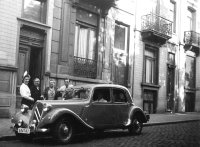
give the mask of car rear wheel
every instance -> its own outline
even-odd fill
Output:
[[[63,119],[59,119],[56,123],[54,128],[53,129],[53,135],[57,141],[61,142],[62,143],[69,143],[71,141],[74,134],[74,130],[72,124],[72,123],[69,119],[65,118],[61,118]]]
[[[130,134],[133,135],[131,134],[136,134],[137,135],[141,134],[143,126],[143,124],[139,118],[138,117],[134,117],[132,120],[132,122],[128,129]]]

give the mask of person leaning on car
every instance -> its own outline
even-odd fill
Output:
[[[46,87],[44,91],[43,96],[45,100],[57,100],[59,96],[60,98],[61,94],[60,92],[59,92],[57,87],[55,87],[56,83],[54,79],[50,79],[49,82],[49,87]]]
[[[30,80],[30,76],[26,71],[23,76],[22,82],[23,82],[20,87],[20,94],[22,97],[21,105],[26,105],[30,108],[28,109],[31,109],[34,102],[34,100],[31,96],[31,92],[28,86],[29,80]]]
[[[74,86],[71,84],[70,85],[70,81],[67,77],[65,80],[64,78],[64,85],[59,88],[58,91],[62,94],[62,98],[63,100],[68,98],[66,98],[67,96],[68,90],[66,89]]]

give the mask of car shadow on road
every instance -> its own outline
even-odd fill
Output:
[[[112,138],[121,138],[131,136],[128,132],[129,131],[121,130],[116,130],[112,131],[98,132],[95,133],[95,132],[85,134],[81,134],[74,136],[73,140],[68,144],[73,144],[73,145],[82,143],[86,143],[91,141],[94,140],[102,140]],[[62,145],[57,142],[51,137],[43,137],[41,138],[34,138],[32,141],[32,143],[39,145],[49,146]],[[63,145],[65,145],[64,143]]]

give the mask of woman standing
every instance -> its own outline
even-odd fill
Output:
[[[31,96],[31,93],[29,88],[28,85],[30,79],[30,75],[26,72],[28,71],[26,71],[23,76],[22,82],[23,82],[21,86],[20,87],[20,94],[22,97],[21,105],[22,104],[26,105],[30,108],[28,109],[31,109],[34,102],[34,100]]]

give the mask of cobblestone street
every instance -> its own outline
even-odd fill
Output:
[[[85,147],[199,147],[200,145],[200,121],[195,121],[193,122],[179,123],[175,124],[161,125],[144,127],[143,132],[140,136],[132,136],[128,135],[127,131],[120,131],[122,130],[102,133],[104,134],[94,135],[94,134],[89,137],[84,136],[80,136],[76,137],[73,143],[66,145],[69,147],[80,147],[78,146]],[[0,142],[0,146],[13,146],[17,147],[18,146],[22,147],[29,146],[67,146],[65,145],[57,145],[53,140],[49,138],[44,138],[46,139],[36,139],[32,142],[12,141],[8,141],[10,142],[4,141]]]

